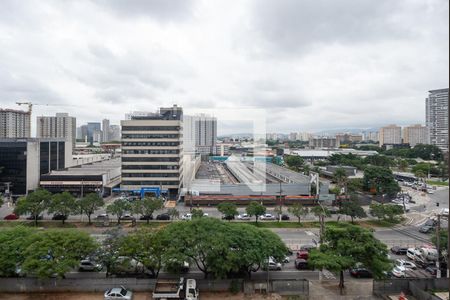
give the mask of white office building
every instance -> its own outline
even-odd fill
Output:
[[[413,147],[418,144],[428,144],[428,129],[427,127],[420,124],[416,124],[416,125],[407,126],[403,128],[403,143],[408,144],[412,147]]]

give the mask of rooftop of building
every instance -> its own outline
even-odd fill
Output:
[[[0,112],[10,112],[24,114],[30,114],[28,113],[30,112],[26,111],[11,109],[6,109],[0,108]]]
[[[121,167],[121,158],[115,158],[113,159],[105,160],[97,162],[78,166],[69,168],[64,170],[52,171],[49,175],[64,175],[68,176],[73,175],[101,175],[106,173],[110,171]]]
[[[50,141],[58,142],[62,142],[67,140],[63,138],[34,138],[28,137],[30,138],[0,138],[0,143],[4,143],[9,142],[7,143],[16,142],[22,142],[20,143],[27,142],[52,142]]]
[[[148,113],[141,115],[131,115],[131,120],[182,120],[183,116],[183,112],[182,108],[177,106],[178,105],[173,105],[172,107],[164,108],[165,107],[160,108],[158,112],[154,113]]]

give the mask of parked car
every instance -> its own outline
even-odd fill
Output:
[[[120,219],[121,220],[135,220],[135,217],[129,214],[127,214],[123,215]]]
[[[404,247],[396,246],[394,246],[390,249],[393,254],[400,255],[406,255],[408,249]]]
[[[156,220],[170,220],[170,215],[169,215],[165,213],[157,215]]]
[[[288,215],[284,214],[282,214],[281,219],[282,220],[287,221],[285,220],[290,220],[290,217]]]
[[[289,263],[290,262],[290,258],[289,256],[285,256],[281,261],[278,262],[281,262],[283,264]],[[277,261],[273,258],[275,257],[270,257],[270,260]]]
[[[109,219],[109,215],[105,213],[101,214],[100,214],[96,216],[96,219],[99,220],[105,220]]]
[[[260,220],[276,220],[276,217],[274,215],[270,214],[265,214],[260,216]]]
[[[54,214],[52,218],[52,220],[67,220],[67,216],[62,214]]]
[[[372,278],[373,276],[371,272],[365,268],[361,267],[357,267],[359,268],[351,268],[349,271],[351,276],[358,278]]]
[[[393,277],[394,276],[398,278],[405,278],[406,276],[406,269],[405,267],[397,266],[392,270]]]
[[[396,266],[403,267],[405,267],[407,269],[417,269],[416,265],[413,263],[412,262],[400,259],[397,259],[395,262]]]
[[[27,217],[26,220],[35,220],[35,216],[30,215],[30,216]],[[40,214],[38,217],[37,215],[37,220],[42,220],[43,218],[42,214],[41,216]]]
[[[274,261],[269,259],[268,263],[266,260],[262,268],[264,270],[275,271],[279,271],[283,268],[282,267],[281,263],[275,262]]]
[[[433,226],[433,227],[437,225],[437,220],[435,219],[429,218],[424,224],[424,226]]]
[[[309,269],[309,266],[307,260],[303,259],[296,259],[294,262],[295,268],[299,270],[305,270]]]
[[[153,220],[153,216],[151,215],[144,215],[139,218],[141,220]]]
[[[83,260],[81,260],[79,266],[79,271],[99,271],[104,267],[100,264],[99,264],[87,259]]]
[[[181,216],[182,221],[183,220],[192,220],[192,215],[191,213],[187,213]]]
[[[329,210],[330,214],[338,214],[339,212],[339,208],[334,206],[330,206],[332,207],[328,207],[328,212]]]
[[[133,298],[133,294],[132,291],[126,289],[122,286],[118,288],[113,288],[106,291],[104,295],[104,299],[107,300],[115,300],[117,299],[130,300]]]
[[[223,215],[222,218],[222,220],[234,220],[235,218],[235,216],[233,215]]]
[[[4,217],[4,220],[15,220],[19,219],[19,216],[15,215],[17,214],[11,213]]]
[[[434,276],[438,275],[437,274],[437,267],[434,265],[430,265],[424,270]]]
[[[408,248],[407,251],[406,255],[409,259],[414,260],[417,255],[420,255],[420,251],[415,248]]]
[[[305,250],[300,250],[302,251],[298,251],[296,255],[297,259],[303,259],[307,260],[309,257],[309,252]]]
[[[311,249],[315,249],[318,248],[314,245],[302,245],[299,250],[302,251],[308,251],[308,253]]]
[[[430,233],[434,231],[434,226],[426,225],[424,225],[419,228],[419,232],[424,233]]]
[[[250,216],[247,214],[241,214],[236,217],[240,220],[250,220]]]

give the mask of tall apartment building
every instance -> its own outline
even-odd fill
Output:
[[[30,113],[25,111],[9,109],[0,109],[0,138],[25,138],[30,137],[31,131],[31,126]]]
[[[168,108],[160,108],[159,112],[152,114],[130,116],[131,120],[125,120],[121,121],[122,134],[122,178],[121,189],[124,190],[145,192],[148,188],[160,188],[163,192],[166,191],[169,198],[176,198],[182,185],[183,142],[182,126],[183,120],[183,113],[182,108],[175,106]]]
[[[217,118],[203,114],[195,116],[183,116],[183,129],[184,145],[183,149],[185,153],[187,152],[194,153],[202,155],[209,155],[215,153],[215,147],[217,143]]]
[[[289,133],[288,139],[291,141],[295,141],[298,140],[298,134],[296,132],[293,132]]]
[[[380,128],[379,135],[379,139],[380,147],[381,147],[386,144],[389,145],[397,145],[402,144],[401,129],[401,127],[393,124]]]
[[[56,116],[43,116],[37,117],[37,138],[62,138],[66,139],[72,143],[72,147],[75,147],[76,143],[76,117],[70,117],[68,113],[56,113]]]
[[[101,141],[103,142],[107,142],[110,141],[110,135],[109,137],[110,129],[110,121],[107,119],[103,119],[102,122],[102,137]]]
[[[422,124],[418,124],[409,126],[403,128],[403,143],[408,144],[412,147],[413,147],[418,144],[428,144],[428,128],[425,126],[420,125]]]
[[[378,142],[379,140],[379,132],[377,131],[372,131],[368,132],[364,132],[363,135],[363,140],[365,141],[369,141]]]
[[[444,151],[449,151],[448,130],[448,95],[449,89],[448,88],[444,89],[433,90],[429,91],[429,95],[426,99],[426,125],[429,130],[429,143],[437,146]]]
[[[314,137],[309,139],[309,147],[314,148],[339,148],[340,146],[340,141],[334,137]]]
[[[309,141],[309,140],[312,136],[312,134],[307,132],[299,132],[297,135],[297,139],[301,141]]]
[[[342,145],[345,142],[360,142],[363,140],[363,136],[359,134],[341,133],[337,134],[336,135],[336,140],[337,138]]]

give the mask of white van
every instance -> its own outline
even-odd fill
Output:
[[[421,254],[421,253],[418,249],[414,248],[408,248],[406,254],[408,258],[414,261],[416,257],[416,256],[420,256]]]

